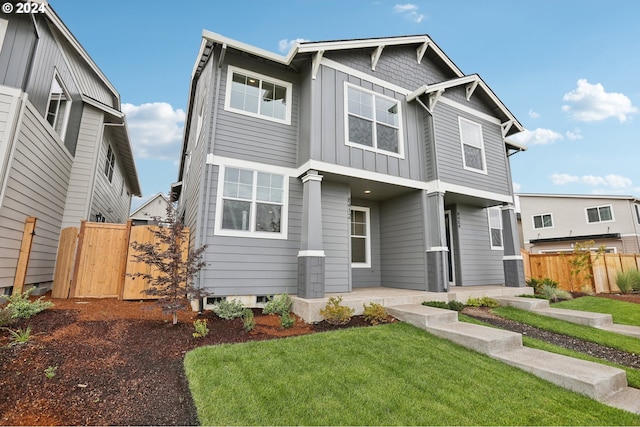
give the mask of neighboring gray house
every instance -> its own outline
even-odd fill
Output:
[[[518,194],[519,205],[525,249],[532,253],[572,252],[575,244],[593,240],[593,249],[604,247],[607,252],[612,253],[635,254],[640,253],[640,199],[630,196],[603,195],[530,194]]]
[[[240,296],[247,305],[269,294],[288,292],[307,298],[323,297],[327,292],[349,292],[356,287],[389,287],[444,292],[450,287],[495,284],[525,286],[514,208],[508,154],[525,149],[505,139],[524,128],[477,74],[464,75],[427,35],[335,41],[298,43],[285,57],[209,32],[205,30],[192,76],[179,175],[175,188],[186,223],[192,229],[193,246],[207,245],[205,260],[209,265],[199,275],[199,285],[217,296]]]
[[[166,218],[168,204],[169,202],[166,196],[161,193],[157,193],[132,212],[128,218],[132,221],[132,225],[153,225]]]
[[[0,18],[0,292],[13,284],[25,220],[29,216],[38,217],[27,277],[27,284],[46,283],[52,280],[59,237],[61,229],[71,226],[79,227],[81,220],[115,222],[125,222],[129,214],[132,195],[140,195],[140,189],[119,94],[47,3],[42,14],[3,14]]]

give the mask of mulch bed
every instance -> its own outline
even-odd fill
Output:
[[[12,329],[32,327],[32,338],[28,343],[11,346],[8,331],[0,329],[0,425],[197,425],[197,415],[183,370],[183,357],[186,352],[199,346],[262,340],[315,333],[339,328],[368,326],[362,317],[356,316],[346,326],[336,327],[326,323],[306,324],[298,318],[291,329],[281,329],[278,316],[261,314],[261,310],[254,310],[256,326],[252,332],[245,332],[241,319],[223,320],[208,311],[202,315],[189,311],[180,312],[178,325],[172,326],[169,315],[164,315],[150,302],[119,301],[114,299],[50,299],[56,305],[26,321],[11,325]],[[193,338],[194,330],[193,322],[197,319],[206,319],[210,332],[205,338]],[[56,367],[55,376],[49,379],[45,374],[47,367]]]
[[[315,333],[339,328],[323,322],[309,325],[298,319],[292,329],[281,329],[278,316],[266,316],[254,309],[256,326],[252,332],[244,331],[241,320],[222,320],[209,311],[200,316],[190,311],[180,312],[178,325],[172,325],[169,316],[163,314],[149,302],[108,299],[53,299],[55,306],[26,321],[12,325],[11,329],[32,327],[32,339],[26,344],[10,346],[9,331],[0,330],[0,425],[197,425],[197,417],[183,370],[183,357],[186,352],[198,346],[272,339]],[[193,320],[206,318],[210,332],[205,338],[193,338]],[[360,317],[356,315],[346,327],[360,327],[369,325]],[[630,297],[606,296],[640,303],[640,295]],[[54,378],[47,378],[44,371],[49,367],[56,367]],[[528,335],[533,336],[533,331],[524,331]]]

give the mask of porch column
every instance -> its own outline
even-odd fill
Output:
[[[303,205],[300,250],[298,254],[298,296],[302,298],[323,298],[325,294],[324,284],[325,280],[325,255],[323,247],[323,240],[321,192],[321,185],[322,177],[316,170],[310,170],[301,178],[303,185]]]
[[[448,266],[447,261],[448,249],[446,239],[446,235],[444,205],[444,193],[440,192],[429,193],[424,199],[424,210],[426,217],[425,244],[426,242],[427,290],[433,292],[446,292],[448,289]]]
[[[502,209],[503,234],[504,244],[503,265],[505,280],[505,285],[511,287],[522,287],[526,286],[523,259],[521,253],[515,209],[513,205],[504,205]]]

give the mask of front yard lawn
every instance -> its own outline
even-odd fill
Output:
[[[601,298],[590,296],[582,297],[553,304],[552,307],[600,313],[611,314],[613,318],[614,323],[630,325],[636,326],[640,326],[640,308],[639,304],[606,298]]]
[[[201,425],[640,425],[640,416],[612,408],[544,381],[536,377],[403,323],[395,323],[371,328],[357,328],[284,339],[197,348],[185,355],[185,368]]]

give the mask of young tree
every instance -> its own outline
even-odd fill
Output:
[[[206,246],[189,251],[187,250],[189,243],[189,234],[182,220],[178,217],[176,203],[171,195],[171,199],[167,205],[166,217],[163,221],[159,221],[159,226],[151,230],[155,238],[153,242],[146,243],[132,242],[131,247],[139,253],[133,256],[136,261],[155,267],[156,273],[135,273],[130,276],[149,281],[150,287],[142,292],[157,298],[157,303],[162,309],[164,313],[172,314],[174,326],[178,321],[177,312],[187,307],[187,297],[200,299],[207,293],[193,285],[194,276],[207,264],[202,260]]]

